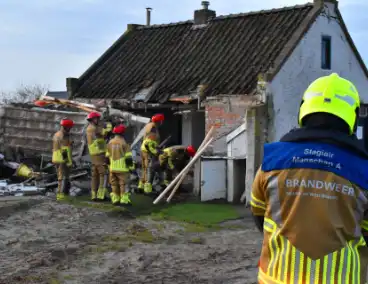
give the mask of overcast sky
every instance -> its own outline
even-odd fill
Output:
[[[194,10],[200,8],[201,0],[136,0],[132,1],[124,0],[0,0],[0,90],[11,90],[22,84],[41,84],[46,85],[53,90],[65,90],[65,77],[79,77],[125,30],[128,23],[145,24],[145,7],[152,7],[152,24],[157,24],[187,20],[192,18]],[[367,27],[368,19],[368,0],[341,0],[339,6],[349,30],[364,60],[368,64],[368,31]],[[211,0],[210,8],[216,10],[217,15],[236,13],[307,3],[305,0],[264,0],[260,1],[240,0]]]

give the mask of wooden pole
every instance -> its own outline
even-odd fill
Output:
[[[188,170],[182,173],[181,176],[181,177],[175,187],[172,191],[170,195],[167,200],[168,204],[169,203],[178,189],[188,173],[190,169],[189,167]],[[207,134],[201,145],[199,146],[198,151],[200,151],[203,147],[213,135],[214,129],[214,127],[211,127],[210,131]]]
[[[182,171],[166,188],[154,201],[153,204],[157,204],[167,193],[175,184],[180,178],[182,173],[184,172],[192,166],[198,159],[204,151],[213,140],[213,137],[210,138],[210,139],[201,150],[197,152],[195,156],[193,158]]]

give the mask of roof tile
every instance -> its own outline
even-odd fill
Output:
[[[114,48],[106,53],[98,63],[80,78],[80,85],[76,97],[87,98],[132,99],[138,91],[157,83],[157,87],[153,89],[147,101],[154,102],[165,102],[174,95],[187,95],[201,84],[207,85],[206,95],[215,96],[219,94],[250,94],[256,87],[258,74],[266,71],[273,66],[275,60],[297,29],[313,8],[313,4],[308,4],[278,9],[217,17],[210,20],[207,25],[194,26],[192,21],[164,25],[142,26],[133,31],[127,33],[119,39]]]

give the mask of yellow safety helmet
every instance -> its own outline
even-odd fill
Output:
[[[360,105],[360,100],[358,92],[355,86],[349,81],[340,77],[337,73],[333,73],[328,76],[324,76],[317,79],[309,85],[303,96],[302,102],[300,107],[298,120],[299,126],[303,126],[303,119],[308,115],[315,113],[328,113],[336,116],[342,119],[349,125],[350,133],[352,135],[355,131],[356,123]]]

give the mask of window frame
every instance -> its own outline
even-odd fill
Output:
[[[332,40],[331,36],[326,35],[322,35],[321,40],[321,68],[324,70],[331,70],[332,60]]]

